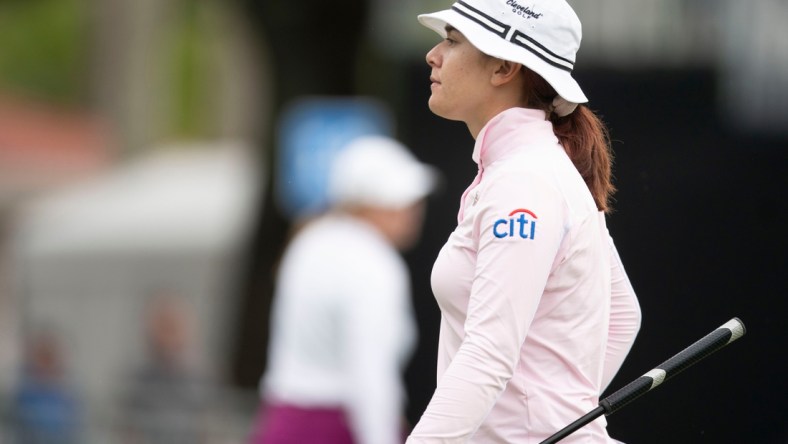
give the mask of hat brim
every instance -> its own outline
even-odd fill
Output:
[[[551,65],[526,49],[511,43],[503,39],[498,35],[483,28],[471,20],[453,10],[449,9],[427,14],[418,15],[418,19],[421,24],[434,31],[442,37],[446,38],[446,25],[450,25],[461,33],[478,49],[487,55],[521,64],[532,70],[544,78],[565,101],[577,104],[589,102],[579,85],[569,72]]]

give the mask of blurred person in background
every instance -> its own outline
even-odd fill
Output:
[[[401,443],[405,437],[404,413],[405,393],[401,374],[411,354],[417,335],[412,313],[409,271],[400,253],[417,242],[423,222],[427,196],[436,186],[437,173],[434,169],[418,161],[405,146],[387,136],[365,136],[356,139],[338,153],[329,174],[331,209],[303,225],[288,244],[277,275],[277,289],[273,302],[268,367],[261,381],[263,406],[251,438],[252,444],[312,443],[335,444],[384,444]]]
[[[82,400],[67,377],[65,351],[58,337],[52,331],[40,331],[33,334],[25,351],[25,361],[22,378],[13,395],[11,410],[12,427],[14,432],[15,444],[77,444],[82,442],[84,422]]]
[[[122,399],[122,434],[125,442],[135,444],[191,444],[205,442],[204,417],[207,401],[206,385],[197,368],[194,355],[195,321],[192,308],[177,291],[161,290],[156,292],[146,306],[144,323],[146,343],[148,350],[148,360],[132,372],[127,390]]]
[[[432,271],[432,287],[441,312],[437,387],[426,409],[409,438],[407,443],[535,443],[543,440],[595,408],[603,391],[618,371],[633,344],[640,325],[640,307],[606,228],[605,215],[612,192],[610,148],[604,124],[583,104],[588,101],[571,74],[582,29],[576,14],[564,0],[539,0],[520,3],[512,0],[463,0],[446,10],[418,16],[420,22],[444,38],[425,57],[431,69],[429,109],[439,117],[464,122],[476,142],[471,156],[479,172],[461,199],[457,226],[438,255]],[[566,443],[612,443],[602,417],[566,438]]]

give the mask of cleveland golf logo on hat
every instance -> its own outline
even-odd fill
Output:
[[[518,15],[527,16],[528,19],[533,18],[537,19],[541,17],[543,13],[537,13],[527,6],[522,6],[514,0],[507,0],[506,5],[512,7],[512,11],[518,14]]]
[[[535,213],[530,210],[529,209],[516,209],[510,212],[507,218],[503,218],[499,219],[493,224],[492,231],[495,237],[500,239],[509,237],[514,238],[529,239],[534,240],[536,232],[536,223],[538,218]]]
[[[471,44],[487,55],[521,64],[540,75],[554,88],[558,95],[554,104],[557,113],[561,116],[571,113],[577,105],[588,101],[580,87],[571,75],[580,44],[582,31],[579,19],[565,0],[530,0],[527,5],[514,0],[459,0],[446,10],[418,16],[420,23],[446,38],[446,26],[451,26],[465,36]]]
[[[557,68],[570,72],[572,71],[574,62],[567,58],[560,56],[549,49],[534,38],[531,37],[515,26],[508,25],[495,19],[493,16],[489,15],[461,0],[453,5],[452,9],[467,18],[475,22],[504,39],[529,51],[547,63]],[[530,9],[519,5],[511,10],[518,15],[523,15],[524,13],[520,8],[527,9],[531,15],[537,15]],[[508,0],[506,4],[515,3],[513,0]],[[515,28],[513,32],[509,32],[513,28]],[[542,14],[538,14],[540,18]]]

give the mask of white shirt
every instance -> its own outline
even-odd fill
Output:
[[[473,155],[480,172],[463,197],[457,226],[440,252],[433,269],[432,286],[442,314],[440,333],[436,391],[407,444],[448,443],[538,443],[598,406],[599,396],[618,370],[632,344],[640,324],[640,309],[606,228],[604,215],[598,211],[588,188],[553,133],[552,126],[542,111],[517,108],[505,111],[488,122],[477,137]],[[569,443],[611,443],[602,417],[563,440]]]
[[[400,442],[405,393],[400,374],[412,351],[416,334],[412,313],[409,274],[403,259],[370,224],[346,215],[330,214],[308,224],[293,240],[284,255],[278,275],[278,286],[273,303],[268,368],[262,383],[263,395],[273,400],[305,407],[339,407],[346,410],[356,442],[364,444],[383,444]]]

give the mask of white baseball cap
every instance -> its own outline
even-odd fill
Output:
[[[329,176],[328,195],[332,205],[354,205],[384,208],[402,208],[414,203],[430,194],[436,187],[439,175],[436,169],[417,160],[406,146],[391,138],[383,136],[363,136],[353,140],[335,156]]]
[[[450,25],[459,31],[478,49],[485,54],[524,65],[544,78],[558,93],[559,99],[553,103],[558,114],[562,116],[570,114],[578,104],[589,101],[571,74],[582,35],[581,23],[571,6],[564,0],[459,0],[446,10],[417,16],[420,23],[446,38],[446,25]]]

